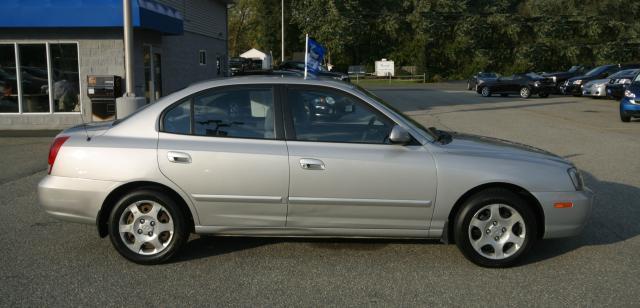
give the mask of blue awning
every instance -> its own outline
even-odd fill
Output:
[[[122,0],[3,0],[3,4],[0,21],[0,28],[88,28],[111,27],[123,27]],[[178,10],[151,0],[132,0],[132,20],[135,28],[154,30],[166,34],[181,34],[183,30],[183,17]]]

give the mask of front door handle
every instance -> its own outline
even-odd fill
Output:
[[[176,163],[191,163],[192,161],[191,156],[188,154],[183,152],[173,151],[168,151],[167,155],[169,162]]]
[[[309,170],[324,170],[325,168],[325,164],[321,160],[309,158],[304,158],[300,159],[300,165],[302,169]]]

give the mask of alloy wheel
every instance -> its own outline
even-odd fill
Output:
[[[141,255],[151,255],[156,254],[164,250],[168,246],[172,239],[174,234],[174,221],[166,208],[157,202],[148,200],[144,200],[133,203],[124,210],[119,219],[118,224],[120,237],[125,245],[132,251]]]
[[[468,230],[468,234],[471,245],[475,251],[484,257],[495,260],[505,259],[513,255],[522,248],[527,234],[524,219],[513,207],[503,204],[490,204],[479,209],[473,216],[470,222]]]
[[[529,89],[525,87],[523,87],[520,91],[520,96],[523,98],[528,98],[530,96],[529,93]]]

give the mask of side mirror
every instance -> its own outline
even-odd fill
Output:
[[[398,125],[395,125],[392,129],[392,130],[389,136],[389,139],[392,144],[398,144],[403,145],[409,143],[411,140],[411,135],[402,127]]]

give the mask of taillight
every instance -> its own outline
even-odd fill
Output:
[[[48,166],[49,164],[48,174],[51,174],[52,168],[55,161],[57,157],[59,151],[62,146],[69,138],[69,136],[62,136],[55,139],[50,148],[48,159]]]

